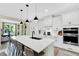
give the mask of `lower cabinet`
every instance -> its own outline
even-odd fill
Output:
[[[54,48],[53,43],[49,45],[44,51],[45,52],[44,56],[54,56]]]
[[[69,51],[64,49],[60,49],[56,50],[58,51],[56,56],[79,56],[79,54],[74,52]]]

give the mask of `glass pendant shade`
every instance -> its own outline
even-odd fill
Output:
[[[23,24],[22,20],[20,23],[21,24]]]
[[[28,3],[27,5],[26,3],[26,7],[29,7]]]
[[[34,20],[38,20],[38,18],[39,17],[35,16]]]
[[[22,9],[19,11],[24,11]]]
[[[27,18],[26,22],[29,22]]]

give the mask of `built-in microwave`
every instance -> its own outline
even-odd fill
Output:
[[[63,28],[63,43],[68,44],[74,45],[78,46],[79,44],[79,28],[75,27],[73,28]]]

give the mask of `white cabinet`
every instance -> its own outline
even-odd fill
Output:
[[[78,56],[79,54],[69,51],[62,49],[60,49],[57,56]]]
[[[57,48],[55,47],[59,48],[59,52],[58,50],[57,56],[79,56],[79,52],[77,51],[79,51],[79,47],[67,44],[59,43],[60,42],[55,42],[54,47]]]
[[[58,17],[53,17],[53,29],[55,30],[62,29],[62,16],[56,16]]]
[[[62,15],[63,21],[63,25],[75,25],[79,24],[79,11],[75,11],[73,12],[72,12],[65,14]]]
[[[63,25],[69,25],[71,21],[69,18],[71,16],[67,15],[62,15],[63,23]]]
[[[53,22],[53,17],[51,16],[47,16],[49,17],[46,17],[40,20],[39,21],[38,23],[40,28],[42,28],[48,26],[52,26]]]
[[[45,52],[45,56],[54,56],[54,48],[53,43],[49,45],[44,51]]]

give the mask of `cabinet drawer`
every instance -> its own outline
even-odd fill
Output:
[[[72,52],[62,49],[60,49],[58,55],[59,56],[78,56],[79,54]]]

